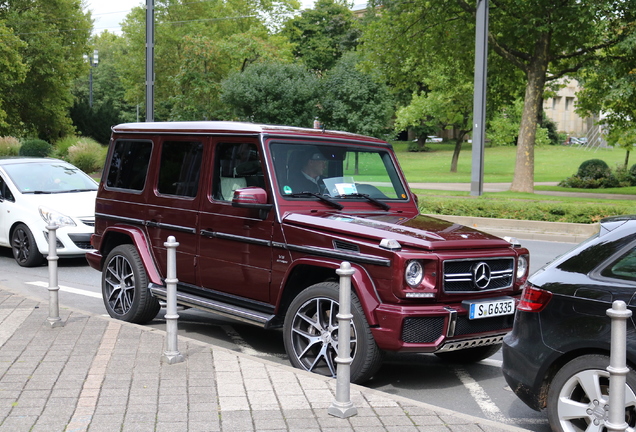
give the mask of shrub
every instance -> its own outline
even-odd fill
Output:
[[[625,166],[621,164],[616,167],[614,171],[614,176],[616,179],[618,187],[628,187],[636,185],[636,166],[634,167],[635,171],[633,172],[625,167]]]
[[[463,197],[441,197],[428,196],[420,198],[419,205],[421,213],[428,214],[499,218],[506,219],[547,221],[552,222],[595,223],[605,217],[623,214],[634,214],[636,202],[614,203],[603,204],[572,202],[547,202],[543,201],[535,202],[500,200],[484,197],[469,198]]]
[[[584,161],[579,167],[577,174],[578,177],[583,178],[601,179],[607,177],[611,174],[611,170],[605,161],[598,159],[589,159],[591,160]]]
[[[407,151],[410,152],[430,152],[431,148],[425,145],[422,148],[417,141],[412,141],[408,143],[408,147]]]
[[[28,139],[23,142],[21,148],[20,146],[19,155],[21,156],[42,157],[46,157],[50,155],[53,149],[51,145],[47,142],[43,140],[39,139]]]
[[[78,143],[82,139],[76,136],[68,136],[62,139],[55,142],[53,154],[54,157],[68,161],[68,151],[70,147]]]
[[[78,139],[77,143],[68,148],[68,161],[86,173],[92,173],[101,169],[103,166],[105,159],[105,149],[100,144],[93,140],[88,138]]]
[[[630,183],[630,185],[635,186],[636,186],[636,163],[629,168],[628,172]]]
[[[14,137],[9,136],[0,137],[0,156],[15,156],[19,155],[20,143],[18,139]]]

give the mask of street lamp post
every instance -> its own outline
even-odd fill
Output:
[[[98,53],[98,49],[94,49],[92,58],[85,54],[84,57],[85,61],[89,62],[90,69],[89,78],[89,107],[93,108],[92,107],[93,103],[93,68],[97,66],[99,62]]]

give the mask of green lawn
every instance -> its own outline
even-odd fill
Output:
[[[458,164],[458,172],[454,173],[449,172],[454,145],[446,143],[438,144],[428,144],[434,151],[417,153],[407,151],[408,142],[393,142],[397,156],[409,182],[438,182],[447,183],[471,181],[471,162],[472,154],[471,145],[467,143],[462,147]],[[535,182],[558,182],[576,173],[580,164],[584,161],[590,159],[602,159],[612,168],[624,164],[625,150],[612,148],[593,150],[586,150],[580,147],[552,146],[535,148]],[[485,149],[484,164],[484,182],[511,182],[513,178],[516,155],[516,147],[494,147]],[[627,193],[634,193],[635,188]]]
[[[592,223],[608,216],[622,214],[636,214],[636,200],[612,199],[598,199],[594,197],[553,196],[535,193],[487,192],[479,197],[471,196],[469,192],[461,191],[427,190],[414,189],[415,193],[420,196],[420,206],[423,213],[445,214],[568,222]],[[429,144],[433,152],[412,153],[407,151],[407,142],[393,142],[394,148],[409,183],[440,183],[444,182],[461,183],[471,183],[471,144],[465,144],[460,155],[457,173],[450,173],[453,144]],[[547,146],[535,149],[535,182],[558,182],[576,173],[580,164],[588,159],[602,159],[613,169],[624,164],[625,151],[621,149],[586,150],[579,147]],[[484,162],[484,182],[512,182],[516,153],[516,147],[486,148]],[[613,194],[636,194],[636,187],[605,189],[574,189],[555,186],[535,186],[535,191],[562,191]]]

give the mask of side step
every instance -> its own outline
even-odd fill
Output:
[[[275,315],[260,312],[234,305],[190,294],[177,291],[177,304],[207,311],[245,322],[250,324],[259,326],[266,329],[272,327],[270,323],[275,319]],[[149,288],[152,295],[162,300],[167,300],[167,287],[150,283]]]

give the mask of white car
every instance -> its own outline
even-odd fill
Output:
[[[59,257],[82,257],[91,248],[90,238],[94,230],[94,214],[97,186],[94,180],[73,165],[59,159],[43,158],[12,157],[0,159],[0,246],[12,248],[14,257],[20,266],[31,267],[41,265],[49,251],[47,226],[56,225],[57,253]]]

